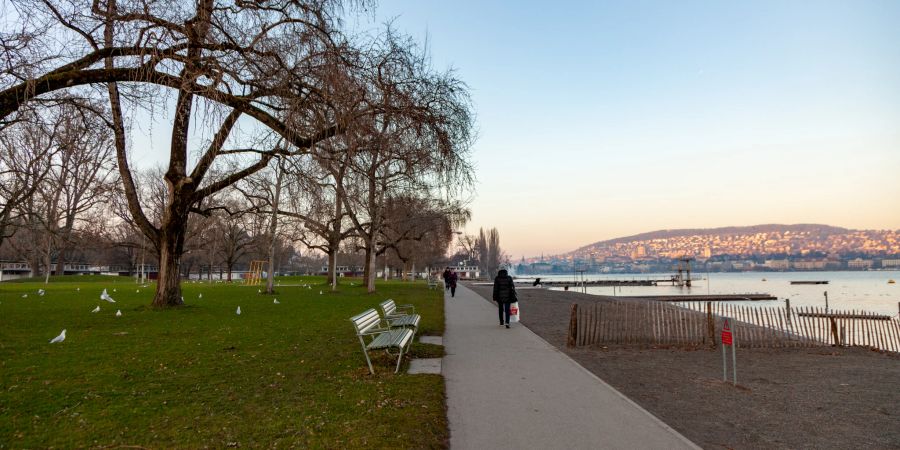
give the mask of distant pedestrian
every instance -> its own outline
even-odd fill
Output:
[[[449,290],[450,288],[450,280],[449,280],[451,272],[450,268],[445,268],[445,271],[443,272],[442,277],[445,283],[445,290]]]
[[[449,278],[449,284],[451,293],[451,297],[455,297],[455,292],[457,287],[458,275],[455,271],[451,271],[451,272],[448,278]]]
[[[508,275],[507,270],[501,269],[494,280],[493,289],[493,294],[492,299],[498,304],[498,308],[500,325],[509,328],[510,312],[510,305],[517,301],[517,295],[512,277]]]

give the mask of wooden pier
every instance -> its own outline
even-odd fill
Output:
[[[703,301],[721,302],[736,301],[760,301],[777,300],[777,297],[764,293],[755,293],[753,294],[733,294],[711,295],[681,295],[659,296],[617,296],[618,299],[640,299],[663,302],[680,302]]]
[[[674,286],[687,283],[687,286],[690,286],[686,279],[678,280],[675,275],[670,278],[662,279],[643,279],[621,280],[615,280],[611,279],[576,281],[553,280],[541,281],[539,284],[546,287],[562,287],[567,286],[571,288],[586,286],[597,286],[601,287],[618,286],[657,286],[661,284],[669,284]],[[515,280],[519,284],[533,284],[533,280]],[[690,281],[695,281],[699,279],[693,279]]]
[[[592,286],[657,286],[657,283],[661,280],[595,280],[579,282],[553,280],[555,281],[541,281],[541,285],[548,287],[558,287],[567,286],[571,287]],[[669,282],[669,280],[664,280],[665,282]],[[530,285],[532,282],[528,282]]]

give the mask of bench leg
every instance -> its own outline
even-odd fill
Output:
[[[404,350],[402,346],[401,345],[395,372],[395,374],[399,372],[400,362],[401,364],[403,353],[404,355]]]
[[[361,336],[359,339],[362,345],[363,352],[365,356],[370,372],[370,374],[374,375],[374,371],[364,342]]]

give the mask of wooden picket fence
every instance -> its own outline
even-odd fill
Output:
[[[612,344],[690,347],[713,346],[717,344],[725,318],[729,318],[735,345],[744,348],[754,348],[838,346],[861,346],[900,353],[900,320],[887,316],[858,311],[837,311],[811,307],[754,307],[716,302],[686,302],[675,304],[661,302],[612,300],[585,305],[572,304],[567,345],[573,347]]]

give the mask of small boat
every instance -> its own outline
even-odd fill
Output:
[[[795,285],[818,285],[827,284],[830,282],[826,280],[818,281],[808,281],[802,280],[800,281],[790,281],[790,284]]]
[[[888,282],[888,284],[895,284],[895,280],[891,279],[889,279]]]

